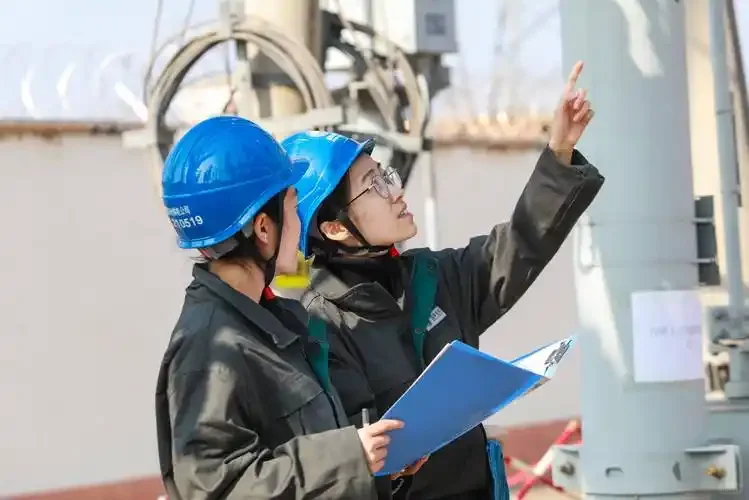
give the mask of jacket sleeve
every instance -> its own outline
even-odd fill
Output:
[[[442,274],[454,304],[458,305],[458,314],[466,340],[473,345],[478,344],[478,337],[515,304],[531,285],[558,250],[579,218],[591,203],[601,188],[605,178],[577,151],[573,152],[572,167],[561,164],[547,146],[542,153],[516,205],[510,220],[495,226],[489,234],[472,238],[466,247],[459,249],[448,249],[437,253]]]
[[[298,499],[323,497],[334,499],[375,498],[374,479],[370,473],[355,428],[351,427],[296,437],[273,449],[264,446],[261,436],[253,429],[250,404],[246,400],[247,391],[240,391],[236,372],[225,365],[215,364],[205,370],[183,373],[174,377],[170,393],[173,453],[173,481],[181,499]]]

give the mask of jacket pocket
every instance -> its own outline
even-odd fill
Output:
[[[336,428],[335,415],[329,399],[318,382],[311,377],[301,372],[282,379],[279,384],[266,389],[265,407],[268,429],[271,434],[278,443],[287,441],[295,436],[320,432]]]

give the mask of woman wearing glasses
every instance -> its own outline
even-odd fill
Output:
[[[299,197],[298,208],[302,225],[300,247],[307,257],[314,254],[312,284],[302,300],[309,312],[327,323],[331,332],[330,375],[350,419],[355,422],[364,407],[374,419],[386,411],[446,344],[456,339],[477,347],[480,336],[521,297],[552,258],[576,222],[600,190],[603,180],[596,169],[574,148],[593,115],[585,93],[574,88],[583,64],[579,63],[573,69],[554,118],[549,144],[543,151],[509,221],[497,224],[488,234],[475,237],[463,248],[441,250],[417,249],[399,255],[393,246],[414,237],[418,229],[405,201],[398,173],[372,159],[373,142],[361,143],[334,133],[306,132],[289,137],[282,143],[290,158],[309,162],[307,172],[296,185]],[[400,491],[413,499],[490,499],[494,497],[485,430],[481,425],[435,453]]]

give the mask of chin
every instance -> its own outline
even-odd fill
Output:
[[[393,243],[402,243],[414,237],[418,232],[418,226],[412,221],[408,226],[403,228],[400,232],[400,237]]]

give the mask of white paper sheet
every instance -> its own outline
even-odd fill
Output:
[[[556,369],[558,365],[568,352],[570,348],[576,341],[576,337],[573,336],[561,341],[554,342],[511,361],[513,365],[532,372],[543,377],[539,381],[525,392],[524,396],[537,389],[543,385],[554,376]]]
[[[575,341],[575,336],[551,343],[528,354],[511,361],[511,364],[548,378],[552,378],[558,365],[567,353],[569,349]]]
[[[632,317],[634,377],[635,382],[670,382],[700,379],[704,377],[702,330],[702,306],[698,292],[693,290],[681,291],[642,291],[634,292],[631,297]]]

